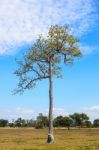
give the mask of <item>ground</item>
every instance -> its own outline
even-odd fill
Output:
[[[48,144],[46,143],[47,137],[47,129],[42,129],[24,128],[4,128],[0,128],[0,150],[99,150],[99,129],[73,129],[69,130],[65,129],[55,129],[54,131],[55,139],[55,143],[53,144]]]

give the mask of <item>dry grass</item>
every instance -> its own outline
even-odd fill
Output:
[[[47,134],[47,130],[45,129],[29,129],[22,128],[20,129],[11,129],[3,128],[5,129],[0,129],[0,150],[99,150],[99,129],[72,129],[68,131],[67,129],[58,129],[54,130],[55,139],[55,143],[53,144],[47,144],[46,142]]]

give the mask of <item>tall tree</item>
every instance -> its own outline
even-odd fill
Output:
[[[41,35],[34,43],[32,47],[24,54],[23,59],[24,60],[18,61],[19,68],[15,71],[15,73],[19,78],[19,82],[18,87],[15,91],[16,93],[19,92],[24,92],[25,89],[29,89],[35,87],[37,81],[40,81],[44,79],[49,79],[49,124],[48,137],[47,141],[48,143],[52,143],[54,142],[53,129],[53,76],[60,77],[61,77],[61,65],[62,61],[66,64],[70,64],[74,62],[74,58],[80,57],[83,55],[82,54],[78,47],[78,39],[73,36],[70,32],[69,28],[67,26],[63,26],[53,25],[55,26],[51,26],[48,33],[48,36],[45,38]]]

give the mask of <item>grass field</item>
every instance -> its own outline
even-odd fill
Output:
[[[99,129],[72,129],[68,131],[67,129],[55,129],[54,131],[55,139],[55,143],[53,144],[48,144],[46,143],[47,133],[47,129],[35,129],[29,128],[13,129],[1,128],[0,131],[0,150],[99,150]]]

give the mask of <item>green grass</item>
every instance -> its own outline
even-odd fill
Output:
[[[99,150],[99,129],[72,129],[68,131],[67,129],[55,129],[54,131],[55,139],[55,143],[53,144],[48,144],[46,143],[47,135],[47,129],[41,129],[23,128],[19,129],[17,128],[13,129],[1,128],[0,131],[0,150]]]

